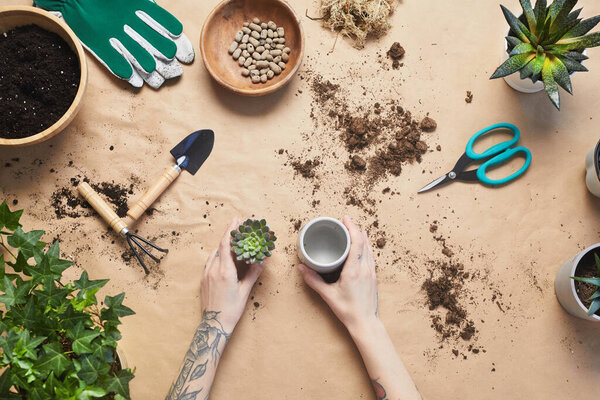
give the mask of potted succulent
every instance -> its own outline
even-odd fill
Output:
[[[59,245],[57,240],[46,250],[46,243],[39,241],[45,231],[39,230],[24,232],[19,222],[23,210],[11,212],[4,201],[0,206],[0,301],[3,310],[0,315],[0,399],[45,399],[78,400],[93,399],[129,399],[129,382],[133,377],[132,371],[125,366],[125,360],[117,354],[117,342],[121,337],[118,327],[120,318],[135,313],[123,304],[124,292],[114,297],[106,296],[103,307],[99,307],[96,297],[98,290],[106,284],[109,279],[89,280],[87,272],[83,272],[78,280],[66,283],[61,281],[63,272],[73,263],[59,258]]]
[[[568,313],[574,316],[591,321],[600,322],[600,242],[580,252],[563,264],[557,274],[555,281],[555,290],[558,301]]]
[[[585,49],[600,45],[600,32],[589,33],[600,21],[600,16],[584,20],[579,18],[581,9],[573,11],[578,0],[555,0],[549,7],[546,0],[537,0],[533,8],[529,0],[520,0],[523,14],[518,18],[504,6],[500,6],[510,27],[506,39],[504,55],[505,60],[492,75],[491,79],[504,77],[507,83],[516,90],[529,93],[544,89],[557,109],[560,109],[559,86],[571,94],[572,90],[570,75],[579,71],[588,71],[581,63],[588,58],[584,53]],[[510,76],[519,71],[519,76]]]
[[[247,219],[235,230],[231,231],[231,250],[235,255],[237,260],[245,262],[247,264],[263,264],[264,260],[272,255],[271,251],[275,248],[276,237],[274,233],[268,226],[265,219],[258,220],[256,219]]]

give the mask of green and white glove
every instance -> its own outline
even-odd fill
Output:
[[[183,69],[178,60],[183,63],[191,63],[194,58],[194,51],[191,43],[183,32],[183,25],[174,16],[151,0],[34,0],[35,5],[60,17],[67,23],[87,49],[116,76],[127,81],[134,87],[141,87],[144,81],[156,90],[168,79],[182,75]]]

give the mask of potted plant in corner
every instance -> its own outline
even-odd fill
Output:
[[[120,317],[135,314],[132,310],[122,304],[124,293],[111,297],[106,295],[103,308],[97,305],[96,294],[109,280],[89,280],[87,272],[83,271],[79,279],[68,283],[61,282],[62,274],[73,263],[59,258],[59,246],[57,240],[46,250],[46,243],[39,241],[45,231],[39,230],[24,232],[19,222],[23,210],[12,212],[4,201],[0,206],[0,302],[3,307],[0,319],[0,399],[42,399],[81,400],[96,398],[121,400],[129,399],[129,382],[133,377],[132,371],[126,367],[125,361],[117,352],[117,342],[121,337],[118,327]]]
[[[600,141],[598,141],[593,148],[590,149],[586,156],[585,164],[586,168],[586,185],[589,191],[596,197],[600,197]]]
[[[574,316],[591,321],[600,322],[600,242],[580,252],[563,264],[559,270],[555,279],[555,290],[558,301],[568,313]]]
[[[503,78],[510,86],[519,91],[530,93],[544,89],[555,107],[560,110],[559,86],[571,94],[572,90],[570,75],[579,71],[588,71],[581,63],[588,58],[584,53],[585,49],[600,45],[600,32],[588,34],[600,21],[600,16],[583,20],[578,17],[582,9],[573,10],[579,0],[555,0],[549,7],[546,0],[537,0],[534,8],[529,0],[520,0],[523,14],[518,18],[504,6],[500,6],[509,25],[503,56],[505,60],[492,75],[490,79]],[[520,72],[519,77],[514,73]]]

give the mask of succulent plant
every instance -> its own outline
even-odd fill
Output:
[[[559,85],[572,95],[571,73],[579,71],[588,71],[580,62],[588,58],[582,53],[585,49],[600,45],[600,32],[588,34],[600,21],[600,16],[583,20],[578,17],[582,9],[572,10],[579,0],[555,0],[549,7],[546,0],[537,0],[533,8],[529,0],[520,0],[523,11],[522,15],[518,18],[505,7],[501,6],[504,15],[510,27],[510,32],[506,38],[510,57],[492,74],[491,79],[503,77],[519,71],[521,79],[530,78],[533,82],[542,81],[546,92],[556,108],[560,109]]]
[[[598,288],[592,295],[588,300],[590,304],[587,314],[592,315],[596,313],[600,308],[600,259],[597,253],[594,254],[595,259],[595,263],[597,270],[597,277],[589,278],[576,277],[572,277],[572,279],[589,284],[593,286],[597,286]]]
[[[232,239],[231,242],[231,251],[235,254],[238,261],[243,261],[247,264],[253,264],[255,263],[262,264],[265,258],[271,256],[271,252],[275,247],[276,236],[267,225],[266,220],[247,219],[238,229],[231,232]]]

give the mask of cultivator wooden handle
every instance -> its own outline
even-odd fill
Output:
[[[137,220],[154,202],[181,173],[181,168],[176,165],[174,165],[167,168],[162,175],[127,212],[127,217],[133,222]]]
[[[127,225],[114,211],[94,190],[87,182],[82,182],[77,187],[78,191],[82,196],[94,209],[110,226],[116,233],[123,234],[123,230],[127,231]]]

